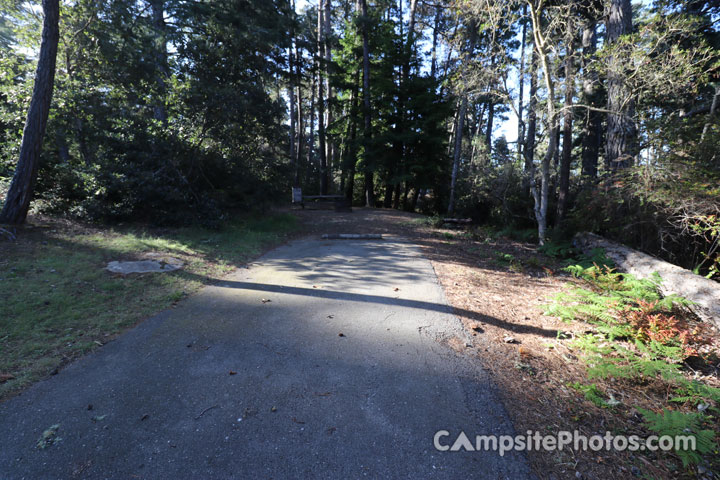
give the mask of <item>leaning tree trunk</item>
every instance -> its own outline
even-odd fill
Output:
[[[37,176],[38,163],[50,108],[53,90],[56,60],[59,37],[59,0],[42,0],[44,16],[41,46],[32,96],[23,134],[18,163],[3,209],[0,215],[0,224],[20,224],[25,223]]]
[[[631,166],[635,152],[637,131],[634,120],[634,103],[625,83],[624,60],[620,52],[616,50],[608,59],[608,93],[607,108],[609,112],[607,116],[606,155],[606,164],[612,172]],[[632,32],[632,10],[630,0],[612,0],[606,27],[606,41],[608,45],[616,44],[621,36]]]
[[[705,140],[712,126],[713,120],[716,114],[720,100],[720,85],[716,85],[714,94],[708,118],[704,126],[701,136],[700,142],[703,143]]]

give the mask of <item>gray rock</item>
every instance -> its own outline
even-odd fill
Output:
[[[174,271],[180,269],[184,264],[182,261],[171,257],[165,257],[161,260],[149,260],[151,259],[136,261],[113,261],[109,263],[106,268],[109,272],[125,275],[136,273],[164,273]]]

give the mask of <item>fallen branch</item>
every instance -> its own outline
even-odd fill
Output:
[[[444,218],[442,223],[463,224],[468,224],[472,223],[472,219],[470,218]]]
[[[211,406],[203,410],[199,415],[195,417],[195,420],[199,419],[201,417],[208,411],[215,408],[219,407],[220,406],[216,404],[216,405]]]
[[[0,228],[0,235],[5,236],[11,241],[15,241],[16,239],[16,235],[11,232],[3,228]]]
[[[382,234],[323,234],[321,239],[381,239],[383,238]]]

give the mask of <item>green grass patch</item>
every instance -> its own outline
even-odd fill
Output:
[[[261,217],[250,217],[231,222],[221,230],[207,230],[197,227],[148,231],[130,227],[105,231],[57,227],[29,229],[20,233],[16,242],[0,241],[0,373],[16,377],[0,384],[0,400],[51,372],[64,363],[105,343],[124,329],[196,292],[204,285],[220,278],[266,249],[283,242],[297,227],[296,218],[288,214],[272,214]],[[150,252],[166,254],[185,260],[185,269],[170,273],[116,276],[104,270],[108,261],[140,258]]]

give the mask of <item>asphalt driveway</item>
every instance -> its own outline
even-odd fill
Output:
[[[123,336],[0,406],[0,479],[130,478],[153,479],[216,478],[526,478],[532,476],[524,456],[515,452],[501,457],[495,452],[440,452],[432,444],[437,430],[473,435],[514,434],[511,424],[474,350],[464,347],[465,333],[447,305],[430,263],[421,256],[417,248],[397,237],[380,240],[323,240],[315,236],[291,242],[181,304],[146,321]],[[46,431],[45,449],[37,445]]]

